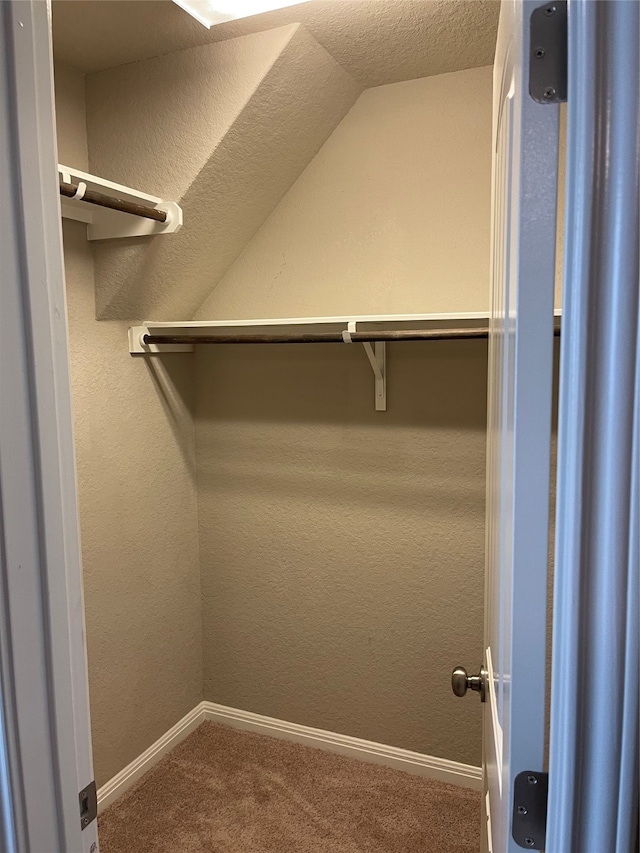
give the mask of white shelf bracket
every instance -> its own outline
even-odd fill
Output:
[[[375,381],[375,411],[386,411],[386,344],[383,342],[376,342],[373,344],[369,342],[363,342],[364,350],[374,373]],[[353,343],[352,334],[355,334],[357,330],[357,321],[352,321],[347,322],[347,329],[342,331],[342,337],[344,342],[348,344]]]
[[[386,343],[382,342],[370,343],[366,342],[362,344],[366,355],[373,370],[375,381],[375,411],[387,411],[386,394]]]

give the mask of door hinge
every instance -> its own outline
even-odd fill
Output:
[[[536,8],[531,14],[530,23],[529,90],[532,99],[541,104],[551,104],[567,101],[568,51],[567,0],[558,0]]]
[[[516,776],[514,782],[514,798],[512,828],[512,837],[519,846],[529,850],[544,850],[546,841],[547,804],[548,790],[548,774],[536,771],[523,771]]]
[[[97,816],[97,793],[95,781],[92,781],[86,788],[79,792],[79,804],[81,829],[85,829]]]

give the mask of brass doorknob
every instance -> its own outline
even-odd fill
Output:
[[[485,667],[481,666],[478,675],[469,676],[464,667],[457,667],[452,671],[451,681],[452,689],[455,695],[459,697],[463,697],[469,689],[479,693],[481,701],[485,702],[486,698],[487,678],[488,674]]]

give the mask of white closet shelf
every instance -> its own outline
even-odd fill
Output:
[[[486,330],[488,326],[489,312],[463,312],[463,313],[364,315],[299,318],[277,318],[265,319],[161,322],[146,321],[129,329],[130,354],[135,355],[150,355],[171,352],[191,352],[199,337],[205,338],[218,337],[224,338],[232,336],[239,339],[260,335],[308,335],[330,333],[341,335],[343,343],[350,343],[349,334],[382,331],[457,329],[469,329]],[[167,343],[144,343],[147,336],[154,338],[167,337]],[[194,339],[185,344],[176,344],[169,340],[176,337],[188,337]]]
[[[87,223],[87,237],[89,241],[174,233],[181,228],[183,221],[182,209],[176,202],[166,201],[133,188],[121,185],[91,174],[59,164],[58,168],[60,183],[79,188],[70,198],[61,191],[61,212],[63,217]],[[143,212],[127,212],[104,204],[124,202],[126,206],[141,206],[140,210],[163,212],[165,221],[156,221]],[[92,193],[100,194],[102,201],[89,202],[83,196],[91,197]]]
[[[443,337],[462,336],[474,331],[486,334],[490,315],[486,312],[396,315],[366,315],[346,317],[288,318],[248,320],[161,322],[149,321],[129,329],[129,348],[132,355],[154,355],[171,352],[190,352],[201,337],[203,343],[260,343],[263,336],[265,343],[286,343],[287,339],[311,342],[361,343],[374,373],[375,387],[375,407],[377,411],[386,411],[386,340],[377,340],[377,333],[386,334],[389,341],[394,333],[431,332],[434,336],[443,329]],[[458,335],[445,333],[445,329],[458,333]]]

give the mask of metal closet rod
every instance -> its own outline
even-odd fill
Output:
[[[241,335],[233,334],[206,335],[190,334],[173,335],[167,334],[145,334],[141,340],[144,345],[155,345],[228,344],[286,344],[309,343],[363,343],[407,341],[468,339],[488,339],[489,329],[462,328],[458,329],[397,330],[351,332],[347,341],[341,332],[254,334]],[[560,336],[560,328],[554,328],[554,336]]]
[[[336,332],[257,334],[229,334],[209,335],[187,334],[174,335],[158,334],[145,334],[142,340],[144,345],[154,345],[171,344],[178,345],[201,344],[267,344],[276,343],[281,344],[294,343],[348,343],[341,330]],[[462,329],[396,330],[351,332],[349,336],[351,342],[355,343],[463,339],[488,339],[488,329]]]
[[[105,194],[89,189],[85,189],[83,194],[78,194],[79,186],[59,180],[60,195],[70,198],[77,197],[81,200],[92,204],[164,223],[167,219],[166,211],[157,209],[151,206],[138,203]]]

